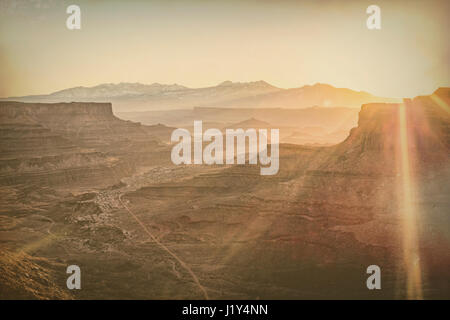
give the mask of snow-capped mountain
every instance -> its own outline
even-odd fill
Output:
[[[246,82],[237,82],[225,81],[215,86],[200,88],[190,88],[176,84],[164,84],[154,83],[149,85],[138,83],[101,84],[93,87],[75,87],[55,92],[48,95],[42,95],[6,98],[0,100],[12,100],[26,102],[112,102],[115,111],[133,111],[186,109],[196,107],[258,108],[304,108],[314,106],[337,107],[360,107],[363,103],[380,102],[397,102],[396,99],[377,97],[365,92],[356,91],[344,88],[337,88],[327,84],[307,85],[299,88],[285,89],[276,87],[264,81]]]
[[[183,86],[175,84],[169,85],[154,83],[150,85],[138,83],[119,83],[117,84],[111,83],[102,84],[92,87],[75,87],[55,92],[49,95],[54,98],[86,99],[93,98],[107,98],[125,96],[133,96],[146,94],[150,95],[161,94],[167,92],[179,91],[189,89]]]

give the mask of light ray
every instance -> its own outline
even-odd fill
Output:
[[[423,299],[421,273],[420,256],[417,233],[418,213],[417,208],[414,203],[416,195],[415,185],[413,179],[411,167],[411,142],[408,135],[406,108],[405,104],[401,104],[399,108],[399,135],[401,163],[401,188],[400,213],[402,218],[403,242],[403,258],[406,269],[407,277],[406,291],[408,299]]]
[[[448,113],[450,113],[450,108],[447,103],[438,96],[435,94],[433,94],[430,96],[433,102],[435,103],[444,110]]]

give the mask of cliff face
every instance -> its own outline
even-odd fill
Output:
[[[320,215],[333,230],[354,236],[357,243],[365,246],[372,260],[379,261],[388,270],[389,277],[396,277],[398,283],[405,283],[411,265],[418,264],[422,268],[418,273],[423,282],[419,284],[425,295],[449,295],[448,289],[441,285],[439,278],[449,276],[445,266],[450,260],[448,235],[450,203],[447,194],[450,187],[450,127],[449,98],[450,88],[441,88],[431,95],[404,100],[403,104],[371,104],[363,105],[359,115],[358,127],[354,128],[347,139],[337,146],[323,149],[315,158],[316,165],[308,165],[305,175],[301,175],[292,185],[298,188],[297,198],[306,203],[298,209]],[[414,251],[415,261],[406,261],[402,250]],[[384,288],[392,291],[395,283],[388,283]],[[364,254],[358,248],[354,253]],[[412,240],[405,244],[405,237]],[[337,246],[346,246],[345,241]],[[343,248],[336,252],[347,252]],[[327,232],[321,231],[322,236]]]
[[[115,117],[112,112],[112,105],[109,103],[91,103],[87,102],[57,103],[27,103],[11,101],[0,101],[0,115],[12,118],[16,118],[23,116],[35,117],[44,121],[50,121],[54,117],[66,117],[75,116],[96,117],[110,120]]]
[[[379,151],[382,148],[391,146],[395,140],[395,135],[401,128],[401,118],[404,117],[404,125],[407,127],[408,135],[414,135],[410,137],[411,142],[417,139],[422,140],[409,147],[431,150],[437,148],[437,151],[444,151],[443,148],[449,148],[450,144],[449,133],[450,118],[449,101],[450,88],[440,88],[429,96],[420,96],[413,99],[405,99],[402,104],[367,104],[362,106],[359,116],[358,127],[353,130],[345,144],[350,145],[355,145],[362,141],[366,137],[370,136],[377,139],[377,143],[368,146],[370,149]]]
[[[144,162],[151,157],[161,138],[167,139],[169,128],[165,127],[156,129],[131,122],[118,119],[113,115],[111,103],[26,103],[5,101],[0,103],[0,132],[2,138],[0,142],[0,181],[9,184],[41,182],[55,184],[73,183],[77,181],[94,182],[101,182],[105,185],[116,183],[118,178],[131,173],[139,162]]]
[[[4,123],[36,123],[49,129],[53,132],[72,139],[78,139],[78,143],[85,147],[101,147],[120,140],[133,139],[148,139],[150,135],[148,131],[138,123],[120,120],[113,115],[111,103],[53,103],[55,104],[40,103],[0,102],[0,115]]]
[[[402,156],[402,149],[408,152],[408,156],[413,161],[411,170],[418,172],[445,165],[449,160],[448,156],[450,151],[450,128],[449,96],[450,88],[441,88],[429,96],[417,97],[413,99],[406,99],[400,104],[369,104],[363,105],[359,114],[358,127],[352,129],[349,136],[345,141],[334,148],[334,157],[324,165],[337,171],[387,175],[397,175],[399,171],[399,160]]]
[[[1,159],[7,159],[14,158],[18,155],[25,156],[29,155],[30,156],[38,154],[43,156],[47,155],[67,153],[76,151],[77,147],[74,143],[58,134],[55,133],[39,124],[29,123],[0,123],[0,136],[1,134],[0,148],[2,152],[0,156]]]

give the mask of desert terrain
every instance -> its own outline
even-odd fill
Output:
[[[177,123],[136,123],[139,114],[127,113],[133,121],[118,118],[108,102],[45,103],[1,101],[0,106],[0,195],[0,299],[384,299],[402,299],[410,297],[411,263],[420,266],[420,295],[425,298],[449,299],[450,295],[448,281],[450,269],[449,239],[450,135],[450,88],[440,88],[432,94],[396,103],[375,102],[365,104],[347,117],[357,116],[353,128],[336,140],[323,144],[280,141],[280,171],[275,176],[260,176],[258,167],[253,165],[173,165],[170,159],[170,135]],[[240,119],[222,117],[224,127],[280,124],[270,122],[249,112]],[[366,290],[366,267],[374,264],[380,266],[382,273],[382,290]],[[66,289],[66,267],[72,263],[81,267],[82,290]],[[409,259],[405,249],[412,228],[409,213],[414,209],[414,259]],[[270,94],[286,94],[270,88]],[[309,135],[320,131],[310,128]],[[234,114],[225,108],[222,113]],[[287,128],[295,125],[285,122]]]

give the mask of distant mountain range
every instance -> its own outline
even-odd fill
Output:
[[[364,103],[385,102],[398,102],[398,99],[378,97],[366,92],[334,87],[326,84],[307,85],[299,88],[285,89],[276,87],[264,81],[249,82],[245,83],[226,81],[216,86],[201,88],[190,88],[176,84],[164,84],[154,83],[149,85],[138,83],[101,84],[93,87],[76,87],[62,90],[46,95],[38,95],[3,98],[0,101],[11,100],[25,102],[112,102],[115,111],[136,111],[182,109],[197,107],[257,108],[305,108],[314,106],[335,107],[359,107]]]

